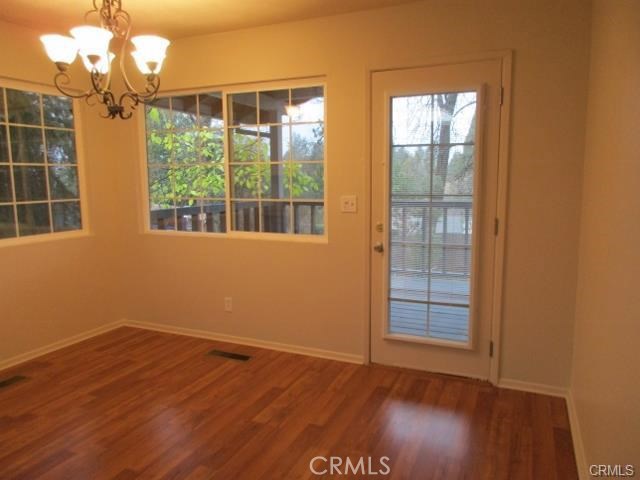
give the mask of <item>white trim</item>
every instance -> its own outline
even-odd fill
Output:
[[[321,358],[356,364],[364,364],[364,356],[295,345],[275,342],[253,338],[230,335],[196,329],[177,327],[169,325],[127,320],[124,320],[120,325],[149,330],[213,340],[249,346]]]
[[[93,237],[95,234],[82,230],[72,230],[68,231],[29,235],[18,237],[9,237],[0,240],[0,249],[33,244],[76,239]],[[43,204],[46,202],[38,202]]]
[[[461,55],[449,55],[432,57],[427,61],[402,66],[378,65],[368,65],[366,69],[369,76],[368,82],[373,83],[373,74],[383,72],[416,70],[414,69],[455,64],[462,65],[468,63],[495,60],[500,61],[501,75],[502,103],[498,104],[499,113],[497,190],[495,210],[495,218],[499,220],[499,233],[494,238],[492,295],[489,339],[493,345],[493,353],[490,357],[488,379],[491,384],[498,385],[500,369],[502,308],[503,296],[503,283],[505,256],[509,152],[511,96],[512,50],[500,50],[481,53],[472,53]],[[366,151],[370,158],[367,167],[368,181],[367,186],[370,205],[369,216],[365,219],[368,227],[369,249],[373,240],[373,210],[372,206],[373,196],[373,149],[372,145],[373,137],[373,92],[370,85],[369,95],[366,100],[368,120],[366,135],[369,145]],[[373,255],[368,252],[368,271],[370,278],[368,282],[369,298],[371,304],[373,275],[372,260]],[[369,318],[368,339],[371,358],[373,309],[369,307]],[[472,339],[470,338],[471,345],[475,346]],[[475,330],[471,327],[470,334]],[[386,218],[384,223],[388,225]]]
[[[570,388],[566,396],[566,401],[569,419],[573,442],[573,447],[579,480],[586,480],[591,477],[588,472],[588,467],[578,415],[572,391]]]
[[[508,50],[499,54],[502,64],[502,102],[500,106],[500,114],[498,166],[498,176],[497,185],[498,189],[496,201],[496,217],[499,226],[498,233],[494,241],[494,274],[492,290],[493,298],[492,302],[491,339],[493,343],[493,354],[490,360],[490,370],[489,379],[491,383],[498,384],[500,377],[500,362],[502,339],[503,306],[504,286],[504,275],[506,256],[506,241],[508,213],[509,170],[510,158],[512,74],[513,51]]]
[[[34,92],[57,96],[63,96],[63,94],[53,85],[25,79],[21,78],[16,78],[4,76],[0,76],[0,80],[2,87],[17,90],[23,90],[26,88],[34,88]],[[69,88],[69,91],[76,93],[81,93],[80,90],[73,88]]]
[[[291,234],[271,232],[254,232],[242,231],[220,232],[178,231],[180,230],[151,230],[142,233],[145,235],[160,236],[177,237],[219,239],[252,240],[299,242],[313,244],[328,244],[329,242],[326,235],[296,234]]]
[[[550,385],[505,378],[501,378],[496,385],[500,388],[509,389],[558,397],[566,398],[568,393],[566,388]]]
[[[302,88],[316,86],[318,82],[325,82],[327,78],[327,74],[318,74],[300,77],[287,77],[276,79],[271,78],[269,79],[246,81],[239,79],[230,83],[212,84],[193,87],[167,89],[162,91],[160,97],[180,96],[207,93],[213,91],[220,91],[225,90],[225,93],[242,93],[254,91],[265,91],[286,88]],[[283,87],[284,84],[288,85]]]
[[[87,182],[85,171],[85,151],[82,115],[79,100],[75,98],[70,98],[73,114],[73,128],[46,126],[44,119],[44,110],[43,95],[62,97],[61,91],[52,86],[26,80],[18,80],[0,76],[0,87],[3,91],[2,96],[4,107],[4,122],[0,122],[0,128],[5,128],[9,139],[11,127],[39,129],[41,133],[44,159],[44,163],[14,162],[12,148],[8,143],[8,161],[2,164],[9,167],[12,189],[12,202],[2,202],[2,206],[12,206],[14,215],[15,236],[0,239],[0,247],[21,245],[43,241],[58,240],[87,236],[92,234],[89,225]],[[39,94],[40,125],[29,125],[10,122],[8,112],[7,89]],[[46,193],[46,200],[17,201],[14,174],[15,167],[34,167],[43,168],[45,173]],[[50,130],[73,132],[76,159],[76,163],[50,163],[47,151],[47,144],[46,133]],[[17,208],[21,205],[34,205],[46,203],[49,217],[49,232],[21,235]],[[78,198],[52,199],[51,192],[50,167],[68,167],[76,169],[78,191]],[[52,207],[53,203],[70,203],[77,202],[80,207],[81,228],[68,230],[55,231]],[[75,88],[69,90],[75,92]]]
[[[0,361],[0,371],[7,369],[14,366],[28,361],[47,354],[72,345],[93,337],[97,336],[125,325],[122,321],[116,321],[84,332],[53,343],[9,358],[4,360]]]
[[[367,238],[369,251],[366,256],[368,296],[368,315],[365,331],[368,343],[368,360],[371,356],[372,315],[371,302],[372,261],[370,251],[373,242],[372,193],[372,132],[372,74],[378,72],[404,70],[442,65],[467,63],[488,60],[501,60],[503,102],[500,106],[500,118],[498,152],[498,192],[496,204],[496,217],[499,221],[499,232],[494,241],[494,268],[493,291],[490,339],[494,348],[489,364],[489,382],[497,387],[500,383],[501,329],[503,313],[504,266],[505,262],[508,186],[510,154],[510,136],[513,50],[507,49],[472,53],[434,56],[424,61],[402,65],[378,64],[370,64],[365,67],[366,85],[366,107],[365,153],[370,160],[367,164],[365,173],[367,177],[365,197],[369,200],[368,216],[365,220],[367,224]]]
[[[277,125],[290,128],[299,125],[322,124],[326,132],[328,128],[327,75],[258,82],[238,83],[184,90],[164,90],[159,98],[170,98],[177,95],[195,95],[214,92],[222,94],[223,124],[220,129],[223,133],[224,170],[225,184],[226,232],[185,232],[178,229],[178,220],[177,216],[178,206],[174,204],[175,230],[170,229],[162,231],[151,229],[151,219],[147,146],[146,113],[137,122],[137,130],[139,154],[138,160],[141,189],[138,202],[142,210],[140,218],[142,222],[139,228],[142,235],[157,234],[173,236],[182,232],[192,236],[200,236],[210,238],[233,238],[234,234],[241,238],[253,240],[269,239],[315,243],[329,243],[329,226],[328,161],[327,157],[328,143],[325,135],[323,159],[321,161],[295,162],[291,160],[270,163],[294,163],[323,165],[323,198],[306,199],[290,197],[273,200],[291,205],[290,222],[291,233],[262,232],[262,215],[259,215],[259,232],[246,232],[233,229],[233,210],[232,205],[236,200],[257,202],[260,208],[263,201],[260,191],[257,199],[239,199],[232,197],[231,171],[237,164],[230,161],[229,131],[237,127],[229,124],[227,100],[229,95],[236,93],[256,93],[257,106],[259,110],[259,92],[277,89],[287,89],[290,97],[293,89],[319,86],[323,87],[324,115],[322,121],[310,121],[287,123],[262,123],[248,126],[259,130],[260,127]],[[323,234],[306,234],[294,233],[295,222],[293,204],[310,202],[323,206]],[[241,162],[246,165],[265,163],[264,162]],[[199,116],[199,99],[196,112]],[[208,164],[208,161],[194,164]]]

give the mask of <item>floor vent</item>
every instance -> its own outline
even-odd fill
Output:
[[[12,377],[11,377],[4,380],[0,381],[0,389],[11,386],[12,385],[19,382],[27,379],[27,377],[21,375],[17,375]]]
[[[251,357],[248,355],[241,354],[214,349],[209,352],[209,355],[221,357],[239,361],[248,361]]]

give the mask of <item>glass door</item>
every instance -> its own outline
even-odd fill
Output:
[[[447,65],[377,72],[372,77],[372,210],[371,297],[371,358],[373,362],[481,378],[489,378],[494,253],[500,116],[501,59]]]

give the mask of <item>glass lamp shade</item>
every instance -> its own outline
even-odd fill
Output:
[[[139,51],[132,51],[131,54],[135,61],[136,65],[142,74],[147,75],[152,74],[158,74],[161,70],[164,58],[163,58],[156,62],[152,60],[151,66],[153,66],[153,72],[152,70],[146,56]]]
[[[144,74],[158,74],[161,69],[163,61],[166,55],[166,50],[170,43],[170,41],[161,37],[152,35],[142,35],[131,38],[131,40],[137,50],[131,53],[139,70]]]
[[[46,52],[51,61],[58,63],[71,64],[75,59],[78,52],[78,48],[76,42],[73,38],[55,34],[48,34],[40,37]]]
[[[84,65],[86,69],[90,72],[95,68],[100,74],[104,74],[108,73],[113,58],[115,58],[115,54],[109,51],[108,62],[105,57],[106,56],[101,56],[94,66],[86,55],[81,52],[80,55]]]
[[[77,43],[80,53],[83,57],[87,57],[91,55],[96,55],[103,58],[109,50],[109,45],[110,41],[113,37],[113,33],[105,29],[91,26],[80,26],[71,29],[70,32],[75,39]]]

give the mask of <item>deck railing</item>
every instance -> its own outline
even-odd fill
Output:
[[[429,273],[434,275],[455,276],[469,276],[471,271],[472,205],[470,201],[456,201],[399,199],[394,198],[392,202],[391,241],[391,268],[394,273]]]
[[[226,232],[227,211],[224,201],[209,203],[203,207],[197,205],[180,207],[173,209],[156,209],[151,211],[151,228],[155,230],[169,230],[211,232],[221,233]],[[289,228],[290,216],[293,211],[294,227],[295,233],[312,234],[323,234],[323,204],[319,202],[303,202],[297,201],[293,203],[293,210],[288,202],[270,202],[266,199],[262,205],[262,232],[287,232]],[[242,231],[259,231],[260,221],[260,209],[257,201],[233,202],[233,207],[235,211],[233,230]]]

